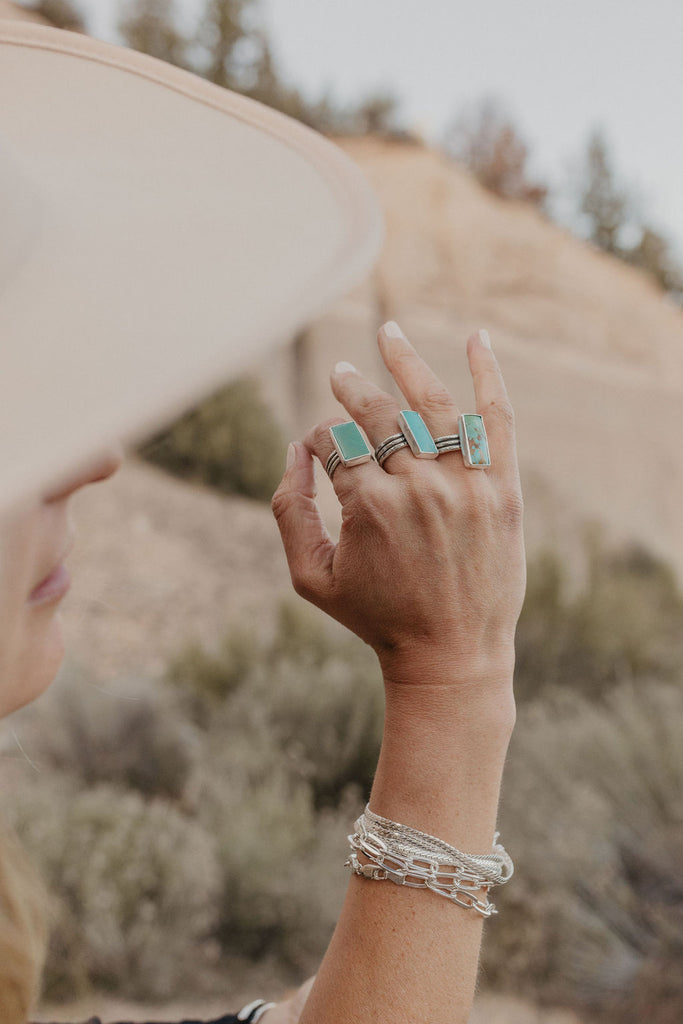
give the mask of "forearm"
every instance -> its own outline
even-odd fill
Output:
[[[381,657],[387,692],[386,730],[369,808],[376,813],[435,836],[466,853],[483,854],[491,850],[503,766],[514,718],[511,690],[512,642],[523,599],[525,578],[522,510],[511,404],[486,331],[470,337],[467,348],[477,411],[490,443],[478,434],[481,473],[455,449],[440,448],[435,459],[416,457],[418,445],[397,446],[381,461],[328,460],[338,452],[337,417],[319,424],[290,453],[289,468],[273,500],[296,590],[365,640]],[[353,875],[334,936],[301,1017],[302,1024],[350,1024],[366,1020],[396,1024],[464,1024],[468,1017],[475,981],[483,920],[475,908],[458,906],[448,895],[467,899],[467,888],[457,888],[454,870],[451,890],[444,895]],[[426,432],[443,439],[468,430],[457,403],[392,321],[377,333],[382,358],[410,409],[422,416]],[[405,414],[396,400],[346,363],[339,363],[331,377],[333,393],[377,450],[404,425]],[[342,506],[342,525],[337,544],[329,537],[315,500],[314,455],[328,470]],[[364,833],[353,845],[359,871],[375,849]],[[470,879],[482,881],[481,899],[490,881],[484,871]],[[420,857],[411,866],[424,879]]]
[[[351,1021],[386,1021],[392,1024],[459,1024],[467,1021],[473,998],[483,921],[475,911],[459,907],[436,893],[353,876],[335,933],[301,1017],[301,1024],[347,1024]],[[384,740],[369,805],[375,813],[432,834],[471,854],[491,851],[503,766],[515,718],[510,674],[494,673],[495,679],[463,680],[463,686],[421,684],[418,693],[408,684],[388,681]]]

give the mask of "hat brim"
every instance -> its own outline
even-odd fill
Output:
[[[138,436],[206,390],[249,366],[267,347],[284,340],[363,278],[378,254],[383,232],[378,203],[357,166],[329,140],[271,109],[155,59],[80,35],[36,25],[0,21],[0,212],[9,228],[0,239],[0,506],[53,476],[110,438]]]

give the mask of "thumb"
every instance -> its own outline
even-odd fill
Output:
[[[331,569],[335,546],[323,522],[316,500],[315,475],[313,457],[302,443],[291,443],[288,450],[286,472],[272,499],[272,509],[279,528],[295,592],[317,604],[327,591],[331,578]]]

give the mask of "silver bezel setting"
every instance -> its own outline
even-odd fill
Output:
[[[412,453],[416,458],[429,459],[434,459],[438,457],[439,451],[429,452],[425,452],[420,446],[413,432],[409,422],[404,415],[404,411],[399,411],[399,425],[405,438],[407,441]],[[420,414],[416,413],[420,418],[427,432],[431,436]]]
[[[356,424],[358,430],[367,449],[367,452],[361,455],[353,457],[349,459],[345,458],[341,447],[334,433],[334,427],[329,428],[330,435],[336,452],[342,465],[346,467],[363,464],[370,461],[373,457],[373,449],[368,445],[367,441]],[[341,426],[346,424],[338,424]]]
[[[483,418],[480,414],[461,414],[458,421],[460,444],[464,463],[467,468],[471,468],[479,470],[490,468],[490,450],[488,446],[488,439]],[[477,463],[472,463],[469,438],[466,431],[465,420],[465,415],[475,415],[479,417],[487,444],[487,448],[489,451],[489,462],[485,464]]]

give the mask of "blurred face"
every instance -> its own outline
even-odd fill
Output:
[[[113,447],[49,492],[25,501],[5,514],[0,512],[0,717],[29,702],[45,690],[56,674],[63,656],[63,643],[58,613],[59,602],[69,590],[69,575],[63,563],[73,543],[73,531],[69,511],[69,498],[83,486],[109,478],[121,464],[121,452]]]

